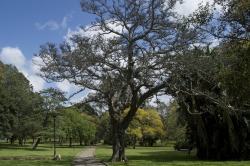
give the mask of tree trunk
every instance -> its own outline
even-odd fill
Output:
[[[47,125],[49,117],[48,113],[47,112],[45,119],[43,121],[42,126],[44,129]],[[34,145],[33,143],[33,149],[36,149],[38,145],[41,141],[41,140],[39,137],[35,143]]]
[[[69,147],[72,147],[72,138],[69,138]]]
[[[23,144],[23,138],[18,138],[19,143],[17,144],[20,146],[24,145]]]
[[[33,145],[33,149],[36,149],[38,145],[41,141],[41,138],[38,138]]]
[[[63,138],[59,138],[60,147],[61,146],[63,145]]]
[[[83,146],[83,141],[81,137],[79,141],[80,141],[80,146]],[[85,144],[86,146],[86,141]]]
[[[110,161],[115,162],[115,161],[119,162],[124,161],[128,161],[125,155],[125,132],[124,127],[123,127],[121,122],[116,122],[114,125],[114,122],[112,126],[113,142],[113,153],[111,158]]]
[[[10,144],[14,144],[16,139],[16,137],[12,136],[10,140]]]
[[[133,138],[133,149],[135,149],[136,143],[136,135],[134,135]]]

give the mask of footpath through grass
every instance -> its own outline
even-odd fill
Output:
[[[70,149],[67,145],[63,146],[58,145],[56,149],[56,153],[61,155],[62,159],[62,160],[58,161],[52,160],[53,158],[54,151],[52,147],[52,143],[50,144],[38,144],[40,145],[36,148],[38,149],[33,150],[31,144],[28,144],[23,146],[11,145],[6,143],[2,141],[0,141],[0,165],[3,166],[12,166],[10,165],[17,166],[33,166],[37,165],[41,166],[58,165],[62,166],[63,165],[67,166],[71,165],[74,158],[80,151],[84,150],[85,147],[79,146],[75,146],[71,148]]]
[[[204,161],[198,160],[195,156],[194,151],[190,156],[186,153],[188,152],[180,151],[175,151],[172,146],[164,147],[136,147],[136,149],[129,148],[131,147],[126,148],[126,155],[129,161],[128,163],[122,162],[124,163],[118,163],[114,162],[114,163],[107,162],[110,158],[112,153],[112,149],[111,146],[103,146],[97,148],[96,153],[97,158],[105,162],[107,165],[112,166],[121,166],[125,165],[130,166],[248,166],[250,165],[250,161],[220,161],[222,162],[214,161]]]

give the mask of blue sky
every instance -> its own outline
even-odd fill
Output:
[[[93,16],[83,13],[80,6],[80,0],[0,0],[0,7],[0,60],[8,64],[14,64],[30,81],[33,86],[35,91],[38,91],[49,86],[53,86],[50,84],[46,84],[42,79],[35,76],[37,69],[32,62],[35,54],[39,52],[39,46],[47,42],[57,43],[58,44],[62,43],[67,35],[72,32],[77,31],[77,27],[88,25],[93,20]],[[54,85],[65,91],[70,92],[76,91],[78,89],[66,82]]]
[[[63,36],[65,36],[67,32],[68,28],[74,29],[78,26],[90,23],[89,17],[81,11],[80,4],[79,0],[0,0],[0,19],[1,23],[0,30],[0,48],[8,46],[15,47],[19,47],[22,51],[25,56],[30,57],[39,50],[39,45],[40,45],[46,42],[52,42],[59,43],[63,41]]]
[[[39,71],[36,66],[31,62],[35,59],[33,55],[39,52],[39,46],[47,42],[50,42],[58,44],[62,43],[67,37],[74,33],[79,32],[79,26],[87,26],[94,20],[94,16],[85,13],[81,11],[80,0],[0,0],[0,60],[7,64],[13,64],[28,78],[33,86],[35,91],[38,91],[52,85],[45,83],[46,82],[34,74]],[[187,2],[182,5],[178,5],[176,9],[180,14],[186,15],[195,9],[202,0],[188,0],[184,0]],[[66,92],[73,93],[78,89],[66,82],[52,84],[55,86]],[[81,96],[76,96],[75,99],[82,97],[87,94],[81,94]],[[208,2],[212,0],[203,0],[204,2]]]

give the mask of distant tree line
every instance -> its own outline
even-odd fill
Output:
[[[81,145],[93,143],[95,139],[96,129],[96,124],[94,119],[96,115],[91,106],[77,104],[76,106],[66,107],[61,104],[66,100],[62,91],[51,88],[46,89],[39,92],[33,92],[33,89],[29,82],[21,72],[19,72],[15,66],[4,64],[0,61],[0,138],[6,138],[13,145],[17,140],[19,145],[23,145],[27,139],[33,139],[34,144],[33,148],[37,147],[41,141],[50,140],[53,138],[53,117],[56,113],[56,137],[59,143],[69,142],[69,146],[72,146],[72,142],[77,142]]]

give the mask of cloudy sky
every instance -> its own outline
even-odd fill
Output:
[[[79,31],[79,26],[88,26],[94,19],[94,17],[82,12],[80,6],[80,0],[0,0],[0,60],[6,64],[13,64],[25,75],[33,86],[35,91],[38,91],[50,86],[55,86],[66,92],[72,93],[77,91],[77,87],[66,82],[48,84],[42,79],[36,76],[35,73],[39,71],[32,61],[35,60],[34,54],[39,53],[39,46],[47,42],[50,42],[58,44],[62,43],[67,37]],[[210,0],[184,0],[184,4],[176,6],[176,9],[179,13],[187,15],[193,11],[198,7],[198,3],[212,1]],[[80,94],[83,96],[87,94]]]

